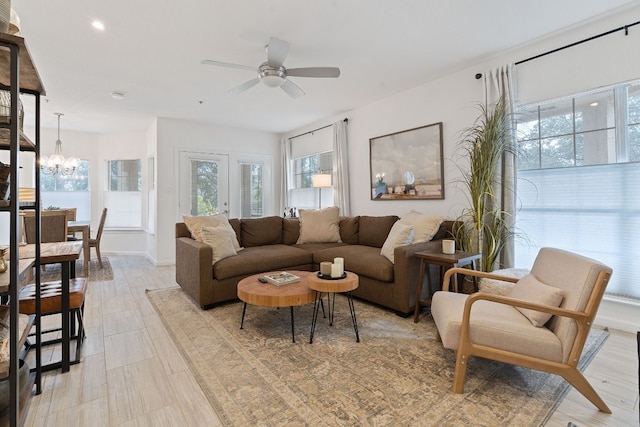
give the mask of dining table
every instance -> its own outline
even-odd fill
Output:
[[[82,233],[83,251],[83,269],[84,275],[88,277],[89,270],[90,252],[90,221],[68,221],[67,228],[68,233]]]
[[[70,354],[70,334],[71,318],[69,308],[70,304],[69,297],[69,289],[70,279],[75,277],[75,263],[78,258],[83,247],[83,243],[78,241],[70,241],[66,242],[40,243],[40,265],[53,264],[61,263],[61,273],[62,295],[61,309],[62,327],[62,360],[42,367],[42,370],[48,370],[61,368],[62,372],[69,372],[71,363]],[[36,244],[28,244],[19,247],[19,258],[24,259],[35,258],[37,246]]]

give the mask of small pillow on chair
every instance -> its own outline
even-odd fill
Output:
[[[412,243],[414,238],[415,230],[413,225],[406,225],[399,221],[397,221],[391,229],[386,240],[382,246],[380,254],[384,256],[394,264],[394,251],[396,247],[408,245]]]
[[[339,207],[331,207],[319,210],[313,210],[299,209],[300,234],[296,244],[309,243],[318,243],[341,242],[339,224]]]
[[[519,280],[511,290],[508,296],[512,298],[538,304],[542,304],[555,307],[559,307],[562,302],[564,294],[563,290],[545,284],[539,281],[531,274],[528,274]],[[534,310],[516,307],[534,326],[539,327],[543,326],[553,315],[552,314]]]
[[[232,256],[237,255],[232,239],[225,224],[220,224],[214,227],[208,227],[206,226],[202,227],[200,233],[202,238],[202,242],[210,246],[213,251],[213,264],[225,258]]]

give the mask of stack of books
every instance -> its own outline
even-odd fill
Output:
[[[272,273],[264,275],[264,278],[269,282],[279,286],[289,284],[295,283],[300,281],[300,277],[286,272],[278,272],[276,273]]]

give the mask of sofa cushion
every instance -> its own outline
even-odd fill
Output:
[[[359,223],[358,244],[361,245],[376,247],[381,248],[386,240],[391,229],[395,222],[400,218],[394,215],[392,216],[360,216]]]
[[[241,240],[241,220],[236,218],[231,218],[230,220],[229,218],[229,223],[235,232],[237,241],[240,242]]]
[[[311,252],[292,246],[277,244],[263,246],[247,247],[236,256],[231,257],[218,261],[213,267],[213,276],[218,280],[276,270],[290,269],[292,267],[311,266],[313,257]]]
[[[283,218],[282,223],[282,244],[289,245],[297,244],[296,243],[300,235],[300,224],[298,218]]]
[[[209,245],[212,249],[212,253],[213,257],[212,264],[214,264],[220,260],[238,254],[234,248],[232,238],[227,228],[224,224],[220,224],[214,227],[209,227],[205,226],[201,228],[201,235],[203,243]]]
[[[389,234],[381,249],[380,254],[386,257],[390,261],[394,264],[394,252],[396,247],[409,245],[413,241],[415,233],[414,226],[401,223],[399,220],[393,226],[389,233]]]
[[[344,258],[344,266],[345,270],[374,279],[385,282],[394,282],[394,264],[380,254],[380,249],[372,246],[354,245],[345,245],[316,251],[313,254],[313,260],[315,265],[325,261],[332,261],[336,257],[340,257]]]
[[[413,210],[412,210],[401,217],[400,221],[401,223],[414,226],[415,232],[413,243],[418,243],[430,241],[438,231],[441,223],[443,222],[445,218],[439,215],[426,214]]]
[[[343,243],[350,244],[358,244],[359,224],[359,219],[358,215],[353,217],[340,217],[339,224],[340,232],[340,236]]]
[[[509,297],[520,300],[557,307],[559,307],[564,297],[564,290],[547,285],[539,281],[532,274],[527,274],[515,284],[508,295]],[[526,317],[527,317],[534,326],[539,327],[543,326],[553,315],[549,313],[524,308],[515,307]]]
[[[299,209],[300,219],[300,235],[297,241],[298,244],[305,243],[314,243],[341,242],[339,228],[339,210],[336,206],[323,209],[314,210]]]
[[[241,227],[242,245],[247,248],[256,246],[280,244],[282,243],[282,219],[278,216],[270,216],[261,218],[243,219],[241,222]]]
[[[201,232],[202,227],[214,227],[222,223],[227,228],[228,232],[232,239],[234,250],[239,251],[241,247],[237,239],[236,234],[227,217],[223,214],[217,214],[219,215],[201,216],[194,216],[184,215],[183,218],[184,222],[188,228],[193,237],[196,241],[203,242]]]

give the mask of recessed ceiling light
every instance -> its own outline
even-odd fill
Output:
[[[597,102],[593,102],[589,105],[592,107],[595,107],[599,105],[599,103]]]
[[[101,21],[95,20],[92,22],[92,26],[96,29],[102,31],[106,30],[104,25]]]
[[[112,98],[118,100],[120,100],[124,98],[124,93],[120,92],[117,92],[115,91],[111,93]]]

